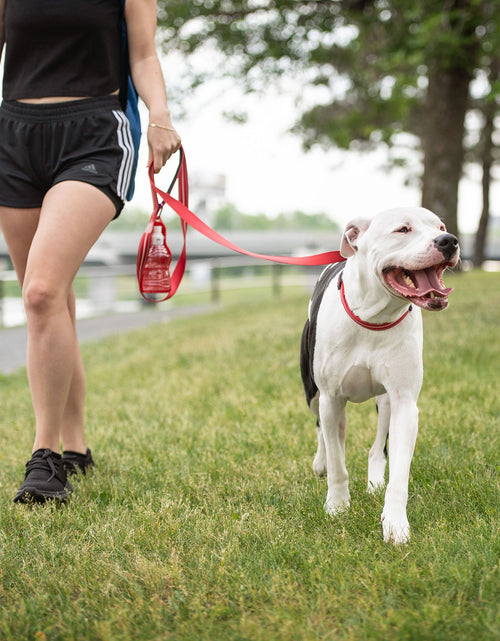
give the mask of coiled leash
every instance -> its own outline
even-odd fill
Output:
[[[175,294],[183,278],[187,258],[186,251],[186,242],[187,224],[181,216],[181,223],[183,235],[183,247],[174,270],[170,277],[170,290],[161,297],[153,297],[144,291],[144,280],[145,268],[152,246],[155,227],[160,228],[164,238],[164,244],[171,256],[171,253],[166,242],[167,234],[166,226],[161,218],[162,211],[167,199],[187,209],[189,193],[187,168],[184,151],[182,146],[179,151],[179,163],[174,176],[168,188],[167,192],[163,192],[156,187],[154,180],[154,167],[152,161],[148,168],[153,204],[153,211],[145,230],[140,240],[137,256],[136,272],[140,292],[143,297],[151,302],[161,302],[170,298]],[[178,185],[178,201],[169,195],[177,181]],[[158,196],[162,198],[161,203]]]

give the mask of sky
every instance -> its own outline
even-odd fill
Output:
[[[300,138],[288,132],[298,115],[295,105],[295,90],[281,93],[272,86],[264,96],[246,95],[236,87],[228,91],[215,83],[204,87],[183,105],[187,117],[176,119],[177,106],[171,96],[169,101],[174,123],[182,138],[190,175],[203,174],[223,174],[226,179],[226,199],[244,213],[265,213],[271,216],[287,211],[300,210],[311,213],[325,212],[343,227],[350,219],[361,216],[370,217],[385,209],[402,206],[419,206],[420,190],[405,184],[406,173],[399,168],[386,172],[382,167],[387,158],[385,149],[367,154],[343,151],[333,148],[327,151],[319,148],[306,152],[302,149]],[[459,193],[459,224],[462,232],[475,232],[481,208],[480,173],[479,168],[473,176],[462,180]],[[135,196],[131,205],[151,209],[151,196],[144,166],[147,162],[147,150],[143,139]],[[248,121],[242,125],[230,122],[222,114],[232,110],[248,112]],[[176,74],[169,65],[169,60],[162,58],[162,64],[168,90],[170,80],[174,83]],[[498,215],[499,187],[495,185],[492,191],[492,211]],[[165,169],[157,177],[158,186],[166,188],[170,170]],[[147,125],[147,114],[143,111],[143,123]]]

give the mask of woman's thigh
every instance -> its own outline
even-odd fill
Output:
[[[78,270],[89,251],[114,216],[117,209],[110,198],[93,185],[77,181],[64,181],[57,184],[46,193],[40,212],[38,225],[32,240],[27,259],[25,278],[29,280],[40,279],[53,288],[56,283],[61,291],[68,290]]]
[[[13,208],[0,206],[0,226],[20,285],[22,286],[24,278],[29,251],[38,226],[40,212],[40,208],[32,209]]]

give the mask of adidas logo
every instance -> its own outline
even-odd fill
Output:
[[[95,164],[91,163],[89,164],[84,166],[81,170],[89,173],[96,174],[98,173],[96,168]]]

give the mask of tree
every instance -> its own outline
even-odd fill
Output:
[[[330,232],[335,230],[339,231],[338,225],[325,213],[308,214],[299,210],[291,212],[280,213],[275,217],[270,217],[263,213],[259,214],[245,214],[240,212],[234,205],[229,203],[216,210],[213,225],[214,229],[223,231],[238,230],[266,231],[273,230],[305,230],[309,229],[316,230],[322,230]]]
[[[481,165],[482,171],[482,209],[475,238],[473,255],[472,259],[474,266],[479,267],[484,263],[488,227],[490,216],[490,187],[493,167],[499,159],[500,150],[495,144],[495,118],[499,110],[499,101],[495,96],[495,86],[500,82],[500,58],[494,57],[491,62],[488,79],[488,91],[482,100],[477,101],[476,108],[482,118],[482,124],[478,144],[472,146],[468,151],[470,161]]]
[[[215,72],[233,75],[249,91],[265,87],[269,80],[293,74],[303,80],[310,91],[321,90],[321,97],[313,108],[304,108],[295,129],[303,138],[306,147],[316,144],[333,145],[343,148],[368,148],[384,143],[395,152],[403,132],[413,134],[416,146],[423,152],[422,203],[442,216],[451,232],[457,233],[457,196],[463,161],[463,138],[470,83],[479,69],[489,66],[492,54],[499,48],[500,3],[496,0],[358,0],[318,0],[307,2],[298,0],[211,0],[161,0],[160,23],[165,26],[165,43],[188,54],[207,44],[215,44],[232,62]]]

